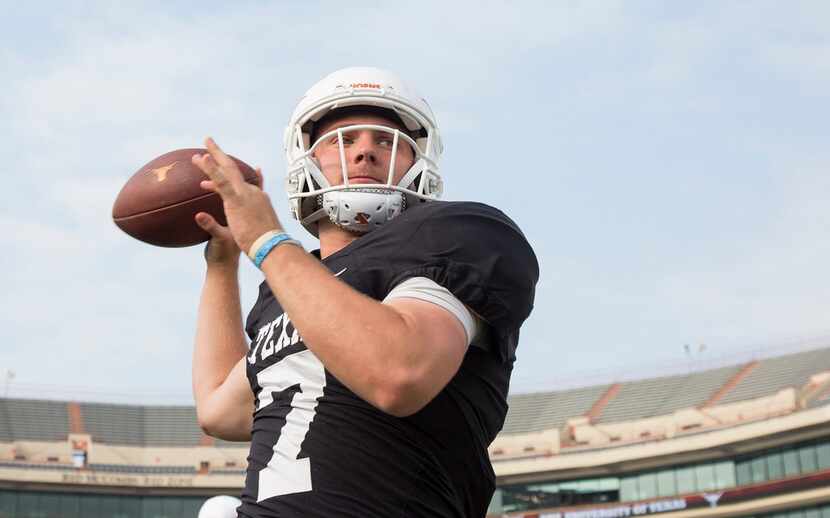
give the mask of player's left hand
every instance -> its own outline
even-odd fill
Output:
[[[222,151],[212,138],[208,137],[205,141],[208,154],[194,155],[191,161],[211,179],[200,182],[202,188],[219,194],[222,198],[229,229],[236,243],[246,255],[254,241],[267,231],[283,229],[268,196],[260,187],[247,183],[239,169],[232,159]]]

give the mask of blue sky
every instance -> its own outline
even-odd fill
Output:
[[[304,231],[290,219],[282,186],[285,164],[281,149],[282,130],[299,95],[320,77],[344,66],[367,65],[393,69],[427,97],[438,115],[446,147],[442,167],[447,199],[479,200],[500,207],[519,223],[536,249],[542,267],[535,311],[523,330],[512,390],[525,392],[687,368],[683,344],[707,344],[694,360],[698,365],[756,350],[829,343],[830,185],[830,95],[830,4],[823,2],[422,2],[416,4],[311,2],[145,3],[127,6],[91,2],[69,3],[59,13],[48,3],[8,6],[0,53],[3,202],[0,223],[7,244],[0,268],[3,284],[0,371],[14,370],[11,395],[190,403],[190,359],[196,306],[203,272],[200,248],[169,250],[144,245],[120,233],[110,220],[111,205],[123,182],[145,162],[170,149],[198,146],[208,134],[233,154],[264,169],[266,184],[284,224],[299,237]],[[241,274],[244,308],[250,308],[260,276],[247,264]]]

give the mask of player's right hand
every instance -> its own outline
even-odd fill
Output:
[[[212,138],[208,137],[205,142],[208,153],[194,155],[191,160],[193,164],[200,168],[210,180],[203,180],[200,184],[203,189],[216,193],[221,197],[229,229],[242,252],[248,253],[257,239],[269,231],[281,231],[282,227],[269,197],[261,188],[262,180],[261,172],[257,172],[259,185],[253,185],[245,181],[238,165],[216,143]]]
[[[204,255],[207,263],[211,264],[225,264],[238,263],[240,250],[233,237],[228,227],[219,224],[210,214],[203,212],[195,214],[195,219],[197,224],[211,235],[211,239],[207,243],[204,251]],[[260,168],[256,168],[255,171],[257,178],[256,184],[261,190],[264,185],[263,176]]]

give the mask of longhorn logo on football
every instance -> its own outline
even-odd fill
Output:
[[[177,163],[177,161],[165,166],[159,167],[155,169],[150,170],[149,173],[156,175],[156,179],[159,183],[165,181],[170,170],[174,168]]]

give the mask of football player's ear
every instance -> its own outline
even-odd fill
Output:
[[[262,172],[261,167],[257,167],[255,168],[256,180],[256,184],[259,188],[264,190],[264,178]]]

